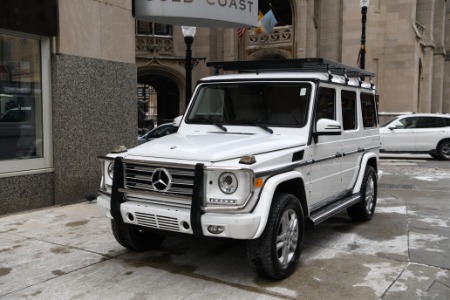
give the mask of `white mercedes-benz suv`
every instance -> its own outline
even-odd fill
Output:
[[[276,279],[284,278],[293,273],[299,259],[306,225],[314,226],[345,209],[351,219],[361,221],[371,220],[377,201],[378,164],[380,143],[374,85],[363,80],[373,77],[373,73],[334,62],[318,58],[309,59],[207,63],[219,73],[229,73],[205,78],[198,83],[186,113],[177,122],[178,132],[131,149],[119,149],[101,157],[103,174],[97,203],[111,222],[114,236],[121,245],[131,250],[146,250],[158,246],[168,234],[174,233],[190,235],[247,240],[247,250],[249,261],[256,272],[263,276]]]

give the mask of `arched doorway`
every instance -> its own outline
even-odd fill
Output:
[[[272,60],[283,59],[287,59],[291,58],[289,53],[282,49],[271,48],[273,49],[263,49],[256,51],[249,56],[247,60]]]
[[[141,109],[143,108],[146,117],[145,126],[159,125],[163,123],[170,122],[176,117],[181,115],[180,108],[183,103],[180,103],[181,96],[181,90],[183,87],[183,75],[172,72],[155,68],[153,69],[138,70],[138,116]]]

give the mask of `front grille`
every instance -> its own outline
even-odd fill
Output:
[[[178,220],[175,218],[168,217],[151,214],[139,213],[135,213],[136,217],[137,224],[142,226],[159,229],[164,230],[176,231],[180,231],[178,223]]]
[[[166,165],[142,161],[138,161],[124,160],[124,189],[123,191],[126,195],[126,199],[150,203],[161,204],[166,203],[170,205],[183,206],[183,207],[190,206],[194,186],[195,166],[191,165],[180,165],[176,164],[170,165]],[[155,171],[161,173],[163,184],[154,181],[158,176],[153,177]]]

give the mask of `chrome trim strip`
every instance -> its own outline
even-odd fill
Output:
[[[314,163],[314,161],[312,160],[306,160],[308,161],[303,161],[299,163],[294,163],[290,165],[267,171],[266,171],[255,173],[255,178],[262,177],[264,177],[272,175],[286,172],[291,171],[297,168],[301,167]]]
[[[126,188],[119,188],[119,192],[121,192],[127,195],[133,195],[147,197],[152,198],[148,200],[150,200],[171,201],[169,200],[176,201],[191,201],[193,197],[185,195],[187,196],[177,194],[173,194],[166,192],[165,193],[148,191],[136,190],[134,190]]]
[[[137,202],[147,204],[157,205],[161,205],[167,207],[174,207],[181,208],[190,209],[191,205],[191,202],[170,202],[162,200],[152,199],[141,198],[130,196],[126,196],[126,200],[130,202]]]
[[[324,162],[325,161],[334,159],[342,157],[347,155],[351,155],[359,153],[363,153],[367,152],[371,150],[378,149],[381,147],[379,146],[371,146],[373,147],[363,148],[365,149],[359,148],[358,150],[354,151],[347,152],[342,154],[338,153],[334,155],[320,158],[312,160],[303,161],[299,163],[289,165],[289,166],[284,167],[271,170],[262,172],[255,173],[255,177],[263,177],[281,173],[293,170],[296,168],[302,167],[311,164]]]

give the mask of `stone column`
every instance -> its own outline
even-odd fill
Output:
[[[446,52],[444,67],[444,85],[443,94],[442,113],[450,113],[450,22],[446,22],[445,27],[444,40]],[[447,20],[450,18],[450,5],[446,4],[446,8],[445,8]]]
[[[427,46],[422,48],[423,55],[422,66],[422,77],[418,80],[422,83],[419,97],[418,112],[427,113],[431,111],[431,101],[432,96],[433,76],[433,47]]]
[[[434,52],[433,63],[433,77],[431,105],[431,112],[437,113],[442,112],[443,93],[444,87],[444,70],[445,56],[444,39],[446,12],[446,0],[436,0],[434,9],[434,29],[433,33],[435,46]]]
[[[447,55],[445,60],[444,67],[444,85],[443,96],[442,109],[442,113],[450,113],[450,55]],[[448,54],[450,51],[450,49],[448,49],[447,52]]]
[[[298,0],[300,1],[295,1],[296,5],[295,14],[295,19],[297,20],[295,23],[295,30],[294,53],[294,58],[306,58],[307,38],[308,33],[307,29],[308,9],[308,3],[311,1],[305,0]]]
[[[322,0],[320,13],[321,17],[319,21],[319,47],[318,52],[319,56],[337,61],[342,61],[342,1],[330,0]]]
[[[416,13],[416,21],[420,23],[425,29],[423,34],[421,43],[422,49],[422,78],[418,78],[422,83],[420,91],[418,108],[419,112],[431,112],[431,104],[433,84],[433,74],[434,52],[434,22],[435,2],[440,0],[417,0]]]

